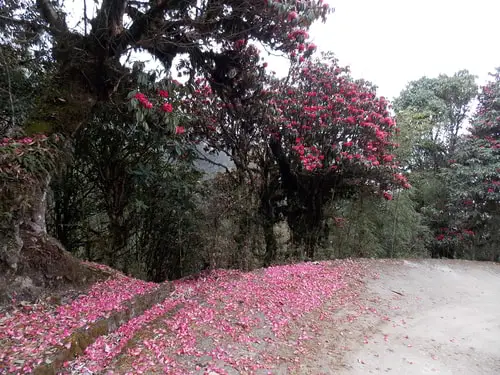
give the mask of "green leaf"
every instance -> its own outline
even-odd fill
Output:
[[[133,90],[129,92],[126,98],[129,99],[130,99],[135,96],[138,91],[137,90]]]
[[[135,113],[137,123],[141,123],[144,119],[144,115],[142,111],[141,110],[137,110]]]

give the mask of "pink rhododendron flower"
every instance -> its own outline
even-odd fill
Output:
[[[162,106],[162,111],[169,113],[170,113],[173,111],[173,107],[172,104],[168,103],[164,103]]]
[[[297,12],[293,11],[292,11],[288,13],[287,20],[290,22],[298,18],[298,16]]]

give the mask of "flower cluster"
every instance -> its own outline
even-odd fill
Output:
[[[326,17],[332,10],[328,5],[321,0],[313,0],[306,3],[300,0],[296,0],[284,2],[277,0],[266,1],[270,9],[277,13],[278,17],[282,19],[281,28],[281,35],[285,35],[287,39],[283,40],[280,49],[287,52],[292,59],[301,62],[305,61],[314,51],[317,47],[312,43],[306,44],[305,42],[309,36],[307,30],[315,19],[321,18],[324,21]]]
[[[383,195],[383,197],[387,200],[392,200],[393,198],[392,194],[388,192],[384,192]]]
[[[398,173],[394,174],[394,180],[402,186],[403,188],[408,189],[411,187],[409,183],[408,182],[407,177],[405,176],[401,173]]]
[[[148,110],[153,108],[154,106],[153,104],[145,94],[140,92],[138,92],[134,95],[134,99],[135,99],[141,104],[143,108],[148,109]],[[173,105],[170,103],[165,102],[163,103],[159,103],[159,104],[161,111],[165,112],[170,113],[173,111]],[[168,98],[170,96],[169,95],[168,91],[163,90],[159,90],[158,92],[158,96],[164,99]]]
[[[170,99],[170,94],[167,90],[159,89],[156,96],[153,100],[155,104],[150,100],[147,95],[141,92],[137,92],[133,95],[133,99],[135,100],[147,111],[151,110],[155,108],[159,108],[159,113],[166,114],[170,114],[174,111],[174,107],[172,103],[165,100]],[[175,135],[181,135],[185,133],[185,128],[182,126],[175,126]],[[181,84],[176,81],[172,82],[177,86],[181,86]]]
[[[338,66],[334,58],[328,62],[320,61],[312,61],[292,71],[290,84],[284,88],[281,81],[276,81],[276,88],[272,90],[273,98],[270,102],[276,107],[279,115],[279,138],[289,144],[289,148],[298,158],[305,171],[309,172],[326,173],[331,172],[342,173],[348,169],[363,169],[372,176],[378,172],[387,176],[379,180],[388,179],[395,184],[404,188],[410,188],[408,181],[401,173],[393,173],[400,168],[392,151],[398,146],[391,140],[398,131],[396,124],[389,111],[389,102],[383,97],[377,97],[370,85],[364,82],[354,82],[348,75],[349,70]],[[389,199],[388,193],[383,196]]]
[[[487,192],[488,193],[494,193],[498,191],[500,191],[500,181],[498,180],[492,179],[494,180],[489,180],[484,182],[486,186]]]
[[[470,238],[474,236],[475,236],[475,232],[469,229],[454,230],[449,228],[443,227],[438,229],[440,233],[434,238],[438,241],[443,241],[448,240],[446,241],[457,240],[463,240],[466,238]]]
[[[142,106],[147,109],[151,109],[153,106],[153,105],[148,99],[145,94],[138,92],[137,92],[134,97],[136,99],[137,99]]]
[[[319,169],[324,168],[322,163],[324,159],[324,155],[322,155],[319,149],[314,146],[308,147],[307,148],[303,145],[300,137],[296,137],[296,145],[291,148],[296,151],[300,156],[300,157],[305,169],[310,172]],[[335,165],[331,167],[336,167]]]

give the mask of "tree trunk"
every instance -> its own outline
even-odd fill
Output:
[[[47,234],[46,219],[47,203],[47,199],[50,181],[51,179],[50,175],[47,175],[41,182],[38,190],[31,204],[31,208],[23,224],[24,229],[28,229],[37,235],[43,235]]]
[[[315,238],[309,238],[307,242],[306,241],[305,251],[306,257],[310,260],[314,260],[316,244]]]
[[[234,268],[241,269],[243,265],[248,259],[248,251],[247,240],[250,233],[249,228],[249,221],[247,217],[244,216],[238,220],[238,231],[234,238],[237,245],[236,251],[231,257],[230,263],[230,267]]]
[[[19,208],[12,213],[12,217],[3,222],[1,225],[3,227],[0,236],[0,262],[10,270],[16,272],[18,267],[24,242],[21,236],[30,235],[38,237],[47,235],[45,214],[46,215],[48,189],[51,176],[47,175],[40,180],[39,185],[33,188],[30,196],[24,197],[27,208]]]
[[[114,268],[116,267],[118,262],[123,257],[123,252],[126,248],[129,237],[126,225],[123,224],[123,218],[122,220],[123,212],[118,215],[113,215],[115,214],[108,215],[110,221],[109,225],[110,245],[107,249],[103,249],[104,255],[105,263]]]
[[[20,220],[13,219],[3,223],[0,227],[0,271],[5,272],[15,272],[17,271],[21,250],[23,246],[23,241],[21,237],[19,228],[20,224]]]
[[[274,231],[274,226],[272,221],[264,219],[263,227],[265,239],[266,246],[266,250],[264,260],[264,266],[269,266],[276,260],[277,256],[277,244],[276,237]]]

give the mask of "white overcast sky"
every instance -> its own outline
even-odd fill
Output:
[[[324,25],[320,23],[313,25],[310,34],[313,41],[322,50],[334,52],[342,65],[350,65],[353,77],[368,79],[378,86],[378,93],[391,99],[399,94],[409,81],[417,79],[423,76],[433,77],[442,73],[450,75],[461,69],[466,69],[479,77],[478,83],[483,84],[491,71],[500,65],[500,0],[333,0],[329,0],[328,4],[336,9]],[[280,71],[279,65],[284,65],[283,59],[270,59],[270,67]]]

